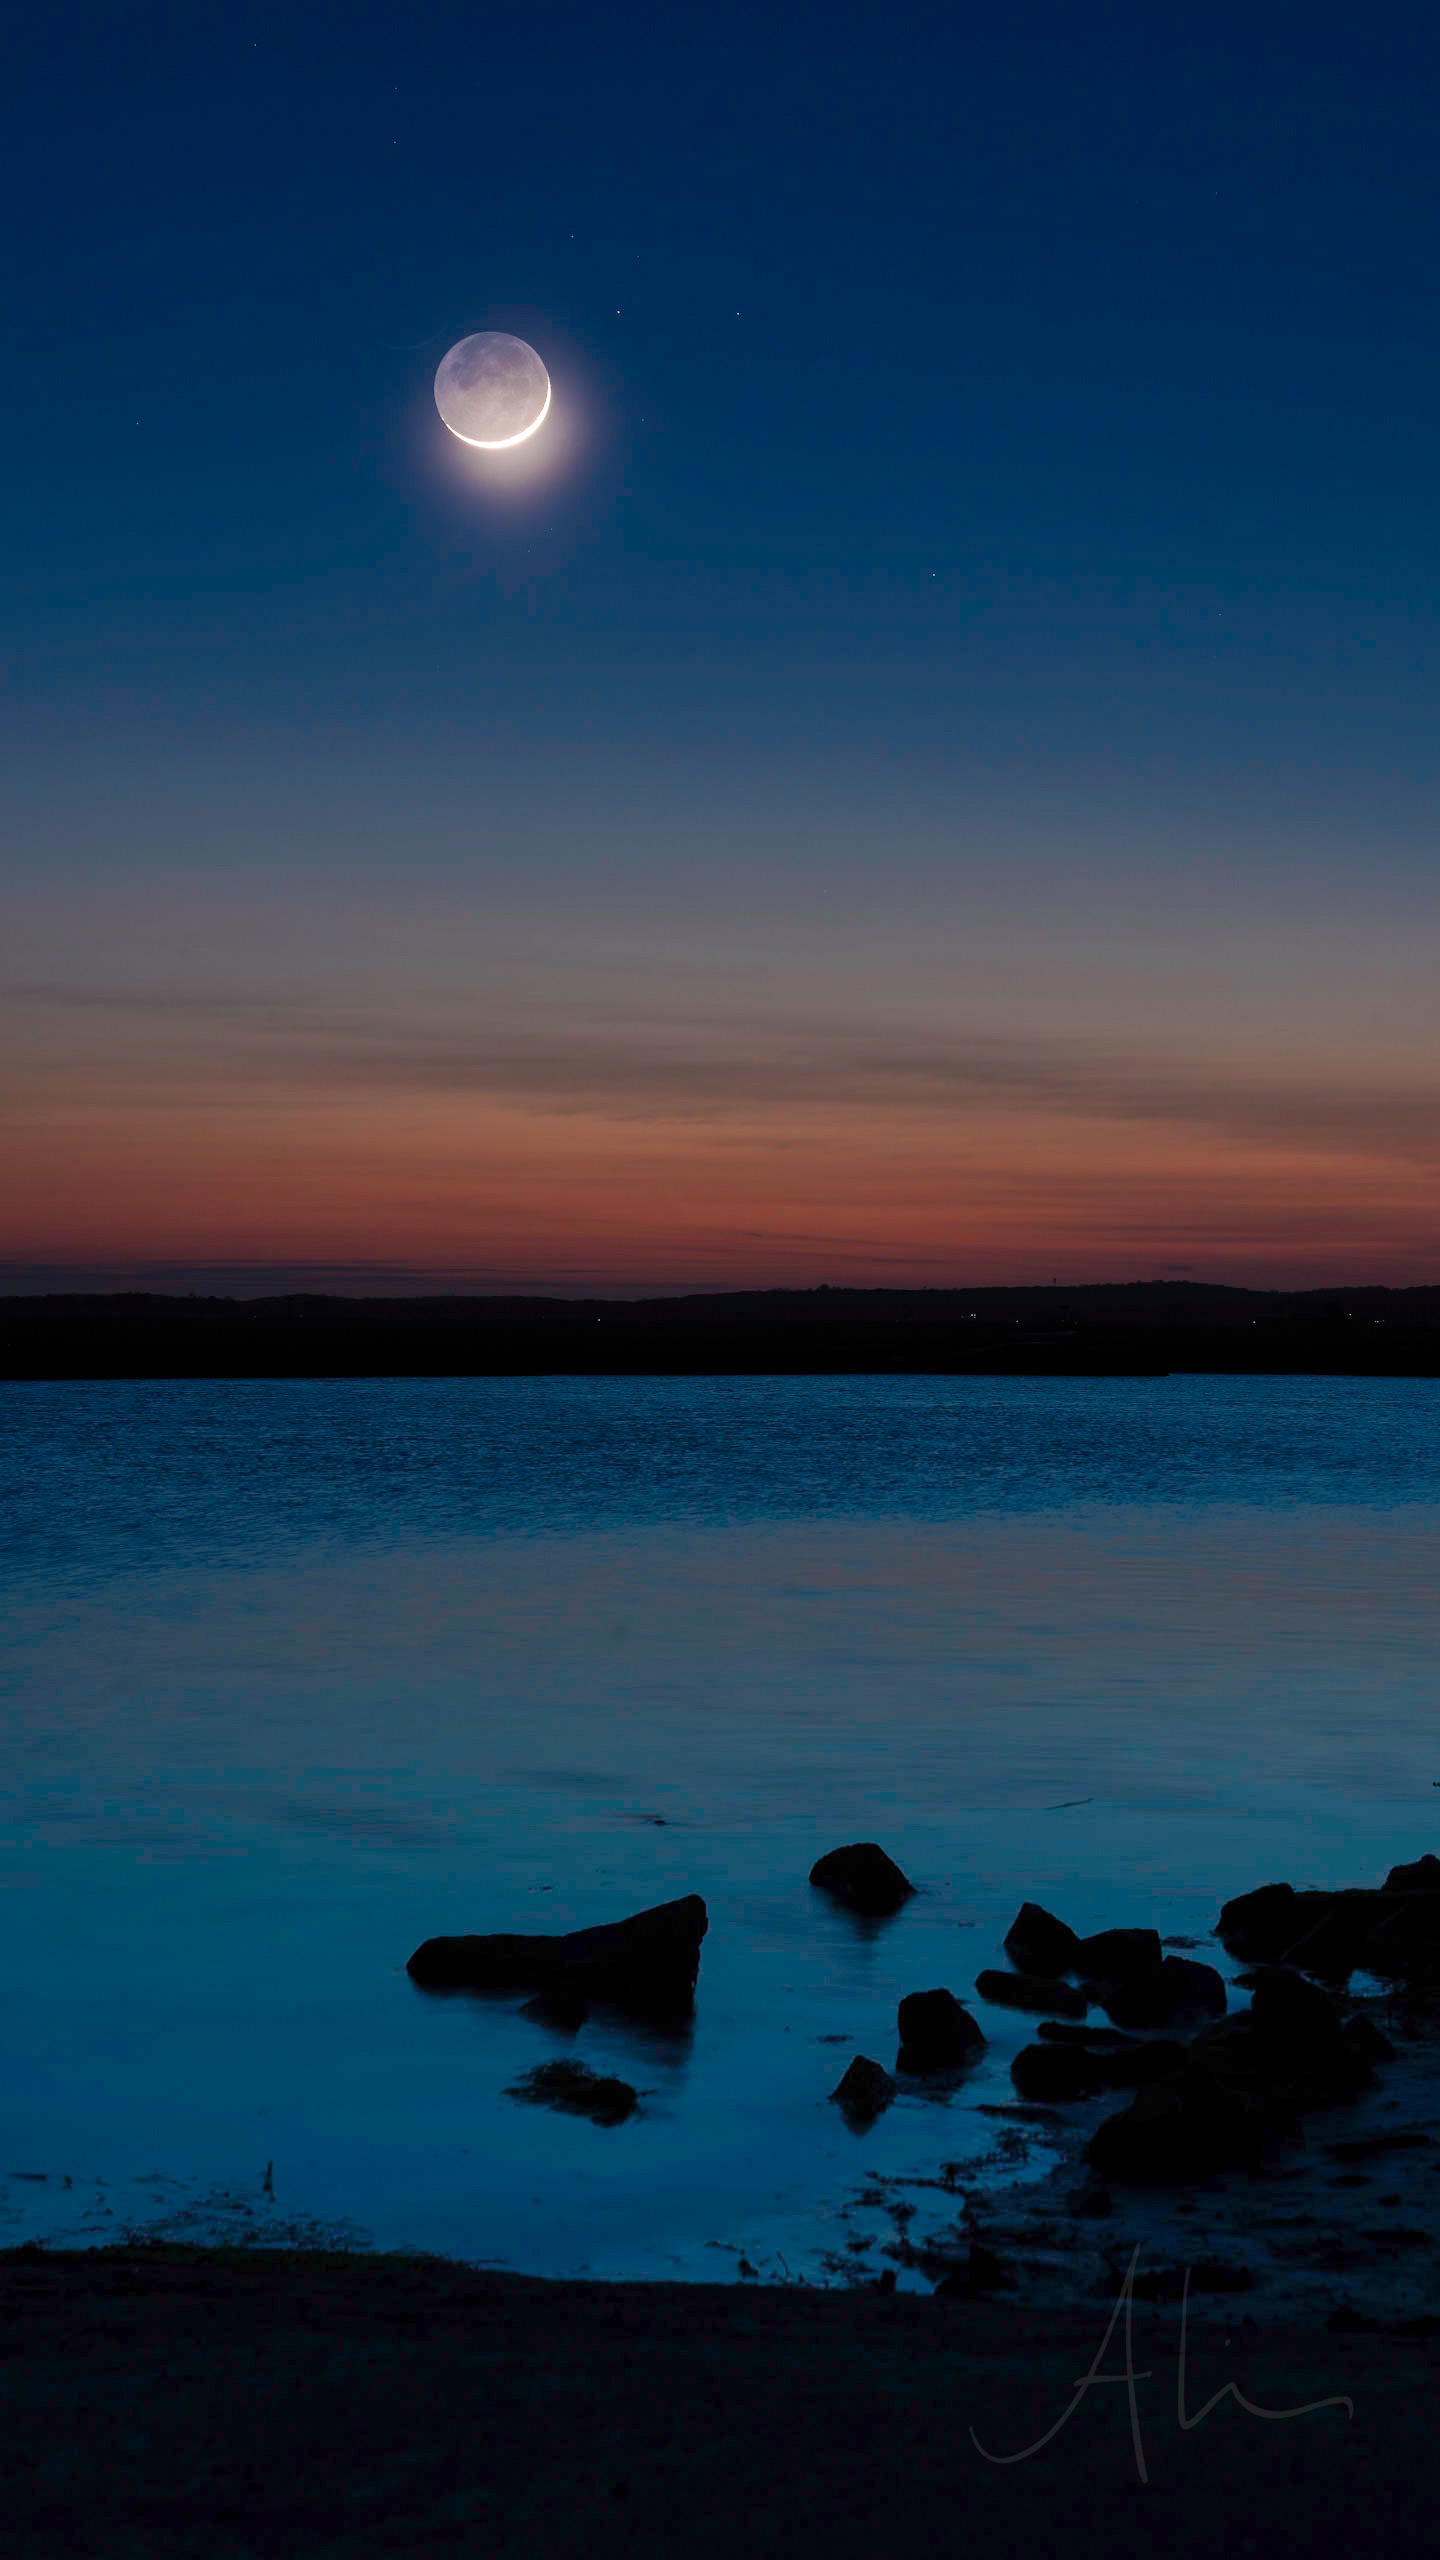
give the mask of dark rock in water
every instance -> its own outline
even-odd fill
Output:
[[[1228,2018],[1203,2030],[1190,2047],[1191,2066],[1218,2082],[1259,2102],[1277,2126],[1290,2124],[1306,2110],[1350,2099],[1373,2080],[1374,2055],[1365,2036],[1351,2037],[1336,2000],[1320,1986],[1294,1971],[1276,1968],[1257,1979],[1249,2013]]]
[[[1166,1955],[1157,1973],[1128,1982],[1113,1982],[1103,1986],[1099,2002],[1116,2025],[1132,2029],[1165,2026],[1184,2019],[1224,2015],[1227,2003],[1224,1979],[1216,1968],[1189,1958]]]
[[[1377,1898],[1378,1917],[1363,1946],[1363,1961],[1370,1970],[1399,1979],[1432,1982],[1440,1972],[1440,1893],[1426,1889]]]
[[[853,2058],[831,2096],[850,2124],[858,2129],[871,2124],[891,2102],[896,2094],[896,2083],[890,2074],[875,2061],[861,2054]]]
[[[1084,2099],[1109,2089],[1134,2088],[1169,2078],[1185,2065],[1185,2047],[1171,2041],[1117,2038],[1111,2043],[1040,2042],[1023,2048],[1011,2064],[1011,2076],[1018,2091],[1028,2099],[1062,2102]]]
[[[1011,2062],[1011,2078],[1018,2092],[1029,2101],[1070,2102],[1097,2095],[1107,2086],[1096,2051],[1086,2047],[1037,2042],[1020,2049]]]
[[[1334,2041],[1341,2028],[1341,2010],[1331,1994],[1299,1971],[1284,1966],[1258,1970],[1252,1980],[1251,2019],[1270,2036],[1286,2047],[1296,2042]]]
[[[1336,1983],[1343,1983],[1357,1966],[1366,1961],[1367,1949],[1391,1907],[1377,1891],[1353,1888],[1331,1895],[1303,1895],[1296,1898],[1302,1907],[1302,1927],[1284,1952],[1287,1962]]]
[[[573,2032],[585,2023],[590,2013],[590,2004],[584,1994],[560,1985],[523,2003],[519,2014],[557,2030]]]
[[[1082,2019],[1085,2014],[1087,2003],[1084,1994],[1076,1988],[1059,1980],[1038,1975],[990,1969],[977,1976],[975,1987],[981,1997],[995,2004],[1025,2011],[1059,2015],[1065,2018]]]
[[[1425,1853],[1418,1861],[1393,1867],[1386,1878],[1383,1890],[1387,1893],[1440,1892],[1440,1858],[1431,1853]]]
[[[869,1842],[848,1845],[831,1851],[816,1861],[810,1872],[809,1883],[824,1890],[851,1909],[868,1916],[886,1916],[897,1910],[916,1890],[903,1873],[878,1844]]]
[[[557,1936],[481,1935],[429,1939],[410,1957],[407,1969],[413,1981],[425,1988],[525,1988],[603,2000],[660,2013],[685,2011],[691,2003],[708,1922],[704,1900],[693,1894],[614,1923]]]
[[[1295,1961],[1312,1970],[1345,1978],[1358,1962],[1366,1940],[1379,1919],[1380,1896],[1364,1889],[1353,1893],[1301,1892],[1284,1883],[1267,1885],[1225,1903],[1218,1918],[1217,1933],[1229,1953],[1248,1962]]]
[[[1079,1942],[1073,1930],[1042,1907],[1029,1901],[1023,1904],[1004,1941],[1005,1950],[1019,1971],[1054,1978],[1075,1969]]]
[[[909,1994],[900,2001],[898,2015],[900,2050],[897,2068],[909,2074],[922,2074],[952,2069],[978,2055],[987,2042],[975,2018],[947,1988]]]
[[[1221,1908],[1216,1931],[1229,1953],[1244,1960],[1270,1961],[1281,1956],[1300,1930],[1299,1897],[1290,1883],[1271,1883],[1228,1901]]]
[[[1268,2125],[1264,2109],[1246,2094],[1229,2089],[1188,2065],[1178,2073],[1139,2090],[1126,2108],[1103,2121],[1091,2138],[1087,2155],[1093,2168],[1102,2176],[1124,2184],[1160,2185],[1181,2184],[1260,2161]]]
[[[1078,1941],[1073,1968],[1088,1981],[1104,1983],[1128,1983],[1159,1973],[1164,1958],[1158,1931],[1144,1928],[1120,1928],[1096,1933]]]
[[[617,2078],[598,2075],[582,2063],[557,2059],[530,2070],[505,2093],[527,2104],[542,2105],[558,2111],[585,2117],[598,2124],[609,2126],[622,2122],[636,2111],[639,2099],[633,2087]]]

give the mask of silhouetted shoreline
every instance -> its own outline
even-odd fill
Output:
[[[1440,1287],[1260,1291],[1178,1281],[1060,1287],[910,1290],[823,1288],[622,1300],[493,1296],[353,1297],[306,1295],[249,1299],[138,1294],[14,1296],[0,1300],[0,1374],[10,1379],[377,1376],[863,1374],[1161,1376],[1171,1373],[1440,1376]]]
[[[1426,2550],[1432,2530],[1433,2395],[1440,2340],[1423,2333],[1257,2321],[1201,2301],[1184,2324],[1175,2304],[1134,2303],[1135,2417],[1122,2379],[1076,2394],[1080,2376],[1125,2374],[1123,2318],[1104,2349],[1111,2304],[1055,2309],[784,2287],[543,2283],[439,2261],[258,2250],[13,2253],[0,2257],[0,2334],[12,2428],[0,2509],[16,2554],[145,2552],[150,2560],[485,2552],[541,2560],[673,2552],[862,2560],[895,2545],[929,2551],[1164,2550],[1171,2560],[1207,2560],[1224,2547]]]

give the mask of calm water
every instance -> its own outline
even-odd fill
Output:
[[[0,2238],[319,2225],[544,2271],[724,2273],[736,2259],[818,2268],[856,2182],[986,2152],[1021,2027],[984,2010],[993,2053],[959,2094],[903,2100],[857,2145],[824,2099],[853,2048],[892,2060],[897,1996],[942,1981],[965,1994],[1027,1893],[1086,1928],[1145,1917],[1169,1932],[1208,1930],[1221,1896],[1277,1874],[1317,1883],[1365,1879],[1439,1841],[1440,1387],[1432,1381],[1162,1380],[377,1381],[0,1387],[4,1615],[0,1867],[8,1912]],[[578,1926],[695,1889],[712,1913],[693,2034],[669,2040],[593,2022],[572,2047],[500,2002],[425,1999],[402,1971],[413,1944],[435,1931]],[[879,1836],[926,1890],[879,1934],[860,1934],[805,1884],[817,1852],[852,1836]],[[642,2088],[643,2115],[610,2132],[521,2108],[503,2094],[519,2070],[568,2048]]]

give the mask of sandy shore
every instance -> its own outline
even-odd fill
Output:
[[[1109,2308],[781,2288],[540,2283],[424,2260],[288,2252],[118,2252],[14,2253],[0,2260],[0,2313],[8,2450],[0,2506],[6,2553],[298,2560],[311,2553],[642,2554],[871,2554],[894,2546],[978,2555],[1117,2548],[1179,2557],[1318,2547],[1417,2554],[1434,2539],[1440,2339],[1255,2316],[1209,2301],[1193,2308],[1186,2330],[1188,2418],[1227,2382],[1270,2411],[1346,2395],[1350,2404],[1283,2419],[1253,2415],[1228,2398],[1201,2424],[1182,2425],[1177,2404],[1182,2323],[1175,2305],[1134,2305],[1138,2451],[1124,2382],[1093,2386],[1047,2445],[1002,2465],[984,2455],[1021,2453],[1057,2425],[1089,2370],[1124,2373],[1123,2322],[1101,2364]]]

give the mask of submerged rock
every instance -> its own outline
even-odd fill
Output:
[[[991,1969],[982,1972],[976,1979],[975,1987],[980,1996],[994,2004],[1034,2013],[1058,2014],[1062,2017],[1080,2019],[1084,2017],[1087,2004],[1085,1996],[1080,1990],[1060,1980],[1032,1974]]]
[[[899,2003],[898,2017],[900,2048],[897,2068],[909,2074],[924,2074],[952,2069],[978,2055],[987,2042],[976,2020],[951,1991],[942,1988],[908,1995]]]
[[[695,1894],[651,1909],[618,1922],[557,1936],[485,1935],[430,1938],[410,1957],[406,1971],[423,1988],[529,1989],[583,1999],[596,1998],[656,2012],[684,2012],[692,2000],[708,1918],[704,1900]]]
[[[888,2071],[869,2057],[857,2055],[851,2061],[831,2097],[853,2128],[860,2129],[871,2124],[896,2096],[896,2083]]]
[[[1020,1972],[1054,1978],[1076,1969],[1079,1941],[1073,1929],[1040,1906],[1028,1901],[1023,1904],[1004,1941],[1005,1950]]]
[[[639,2097],[633,2087],[618,2078],[598,2075],[582,2062],[556,2060],[536,2066],[508,2089],[506,2094],[524,2103],[544,2106],[560,2112],[582,2116],[598,2124],[609,2126],[622,2122],[636,2111]]]
[[[1216,1968],[1193,1959],[1171,1955],[1164,1957],[1158,1972],[1130,1981],[1105,1984],[1100,1994],[1100,2004],[1116,2025],[1131,2029],[1167,2026],[1183,2020],[1225,2015],[1227,2000],[1224,1979]]]
[[[827,1892],[849,1908],[868,1916],[887,1916],[899,1908],[916,1890],[896,1864],[877,1843],[869,1842],[846,1845],[823,1855],[810,1869],[809,1883]]]

